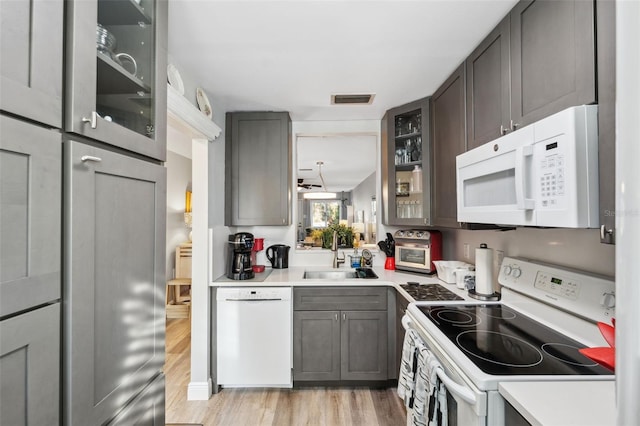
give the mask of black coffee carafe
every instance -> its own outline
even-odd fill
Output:
[[[277,244],[271,246],[267,248],[265,253],[267,258],[272,263],[272,268],[277,269],[283,269],[288,268],[288,255],[290,247],[286,245],[282,244]]]
[[[251,257],[251,253],[254,243],[254,238],[251,233],[241,232],[235,234],[229,235],[227,246],[226,276],[231,279],[236,280],[244,280],[254,278],[255,274],[252,268]]]

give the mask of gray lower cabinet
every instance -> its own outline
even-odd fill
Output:
[[[65,335],[63,373],[64,384],[63,423],[67,425],[89,425],[104,424],[120,412],[124,404],[138,395],[159,373],[164,363],[164,332],[166,195],[166,170],[163,166],[136,159],[73,141],[64,141],[64,254],[63,285],[65,305],[63,324]]]
[[[111,421],[107,426],[165,426],[165,377],[163,373],[156,378],[150,384]]]
[[[286,225],[291,224],[291,172],[291,121],[288,112],[233,112],[226,115],[226,161],[225,226]]]
[[[399,372],[401,367],[402,361],[402,351],[404,340],[405,330],[402,324],[402,318],[405,314],[409,303],[402,295],[396,293],[396,363],[395,370],[396,376]]]
[[[62,123],[63,39],[64,0],[49,0],[45,1],[0,1],[0,109],[54,127],[60,128]]]
[[[388,379],[388,331],[387,292],[386,287],[319,287],[317,288],[294,288],[293,340],[294,364],[294,382],[315,381],[379,381]],[[370,310],[372,306],[376,306],[378,310]]]
[[[0,288],[0,318],[61,298],[61,192],[62,146],[60,133],[12,118],[0,115],[0,183]]]
[[[456,180],[456,156],[464,152],[466,147],[465,114],[465,68],[463,63],[440,87],[431,98],[432,163],[433,183],[432,202],[432,226],[458,228],[460,224],[457,219]]]
[[[11,318],[0,321],[0,425],[59,425],[60,414],[60,303],[55,303]]]
[[[466,72],[467,134],[467,151],[499,137],[510,129],[510,20],[508,14],[499,25],[487,36],[465,61]]]
[[[595,49],[594,0],[563,0],[559,1],[537,0],[521,0],[510,12],[511,32],[510,52],[511,56],[511,117],[516,127],[521,127],[569,107],[596,102]]]

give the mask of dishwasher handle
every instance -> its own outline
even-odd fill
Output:
[[[273,301],[281,301],[284,299],[280,298],[265,298],[261,299],[253,298],[226,298],[225,301],[231,301],[248,302],[252,302]]]

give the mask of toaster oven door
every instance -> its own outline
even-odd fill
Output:
[[[431,270],[431,254],[430,245],[405,243],[396,242],[396,250],[395,257],[396,269],[416,272],[427,273],[436,272]]]

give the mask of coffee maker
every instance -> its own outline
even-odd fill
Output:
[[[243,232],[233,234],[228,236],[227,252],[226,275],[229,278],[235,280],[244,280],[254,278],[255,274],[252,268],[251,258],[251,254],[254,243],[254,237],[251,233]]]

